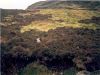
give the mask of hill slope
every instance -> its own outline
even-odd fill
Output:
[[[2,62],[1,60],[2,67],[1,67],[3,75],[52,75],[53,72],[57,75],[61,72],[64,72],[64,75],[68,74],[72,75],[76,74],[76,71],[85,70],[89,71],[93,71],[100,70],[100,41],[100,12],[99,7],[100,2],[81,2],[75,1],[75,2],[56,1],[52,2],[42,1],[44,2],[39,2],[32,5],[28,7],[28,10],[2,10],[1,15],[2,13],[2,23],[1,28],[2,26],[1,43],[2,52],[1,54]],[[41,42],[37,42],[37,39],[41,40],[39,41]],[[70,70],[71,68],[71,71],[67,71]],[[93,9],[96,8],[95,10]],[[6,61],[9,60],[8,62]],[[100,74],[98,71],[97,72]],[[74,74],[72,73],[75,72]]]
[[[100,2],[98,1],[41,1],[39,2],[38,2],[29,6],[27,9],[31,10],[35,9],[39,9],[50,8],[69,8],[76,9],[80,8],[85,9],[100,9]]]

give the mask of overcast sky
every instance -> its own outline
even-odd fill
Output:
[[[7,9],[25,9],[30,5],[36,2],[41,1],[46,1],[44,0],[0,0],[0,8]]]

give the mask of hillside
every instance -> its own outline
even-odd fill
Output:
[[[65,75],[76,75],[77,72],[84,70],[91,72],[92,75],[100,74],[100,41],[100,7],[100,2],[98,1],[93,1],[95,2],[90,1],[86,2],[76,1],[75,2],[71,1],[42,1],[31,5],[26,9],[28,10],[13,10],[1,9],[1,14],[2,16],[0,25],[2,29],[1,32],[1,59],[2,57],[1,66],[1,71],[2,75],[53,75],[51,74],[59,75],[61,72]]]
[[[51,9],[52,8],[59,8],[57,9],[61,8],[74,9],[93,9],[91,10],[95,9],[99,9],[100,7],[100,2],[98,1],[42,1],[38,2],[29,6],[27,9],[30,10],[32,10],[36,8],[37,9],[43,9],[46,8],[44,9],[49,8]]]

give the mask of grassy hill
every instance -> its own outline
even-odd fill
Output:
[[[66,75],[68,74],[72,75],[77,72],[81,70],[86,70],[92,72],[97,71],[96,74],[99,73],[97,70],[100,70],[100,41],[100,33],[100,11],[99,6],[100,8],[100,2],[98,1],[93,1],[95,2],[90,1],[86,2],[78,1],[72,2],[74,1],[41,1],[29,6],[26,10],[11,10],[1,9],[2,21],[0,24],[2,29],[1,32],[1,54],[2,62],[1,60],[2,68],[1,66],[2,75],[52,75],[52,73],[54,73],[58,75],[61,71],[62,72]],[[39,43],[38,44],[37,39],[41,39]],[[8,62],[6,61],[9,60]]]
[[[44,9],[49,8],[59,8],[57,9],[61,8],[65,8],[69,9],[67,8],[72,9],[93,9],[91,10],[95,9],[99,9],[100,7],[100,2],[98,1],[42,1],[38,2],[29,6],[27,9],[29,10],[33,10],[34,8],[38,9],[42,9],[46,8]]]

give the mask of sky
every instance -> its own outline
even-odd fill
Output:
[[[0,0],[0,8],[5,9],[25,9],[30,5],[36,2],[41,1],[46,1],[44,0]]]

